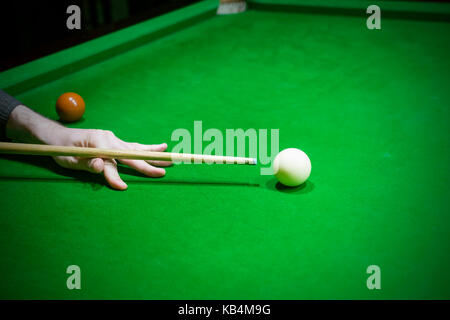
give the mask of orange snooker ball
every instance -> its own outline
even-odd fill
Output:
[[[69,92],[61,95],[58,99],[56,103],[56,110],[61,120],[65,122],[73,122],[79,120],[83,115],[85,111],[85,103],[81,96],[75,93]]]

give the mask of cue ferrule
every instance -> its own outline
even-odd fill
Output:
[[[78,147],[60,146],[33,144],[14,143],[0,142],[0,153],[7,154],[35,155],[46,156],[70,156],[79,157],[100,158],[123,159],[146,160],[171,161],[175,162],[206,163],[240,164],[257,165],[257,158],[252,158],[193,154],[178,153],[128,150],[106,149]]]

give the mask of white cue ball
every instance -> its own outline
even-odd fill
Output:
[[[310,175],[311,171],[311,162],[309,158],[306,153],[301,150],[294,148],[289,148],[282,151],[276,156],[274,160],[273,165],[274,174],[280,183],[287,186],[292,187],[298,186],[302,184],[307,180]]]

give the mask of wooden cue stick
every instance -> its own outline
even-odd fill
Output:
[[[196,161],[204,163],[246,164],[253,165],[257,164],[257,158],[252,158],[225,156],[219,156],[195,154],[173,153],[164,152],[142,151],[107,149],[62,146],[31,144],[0,142],[0,153],[7,154],[35,155],[46,156],[74,156],[78,157],[124,159],[147,160],[172,161],[187,161],[192,162]]]

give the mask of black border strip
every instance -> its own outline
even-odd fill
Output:
[[[403,317],[409,313],[416,315],[421,311],[434,314],[447,311],[450,304],[448,300],[326,300],[196,300],[76,300],[72,301],[66,300],[30,300],[28,301],[1,301],[0,306],[4,313],[8,308],[16,317],[22,313],[37,312],[44,313],[48,316],[57,315],[59,319],[68,315],[73,316],[79,316],[83,318],[97,314],[103,316],[110,314],[115,316],[123,314],[128,319],[132,315],[139,315],[144,319],[280,319],[315,319],[321,316],[330,316],[335,319],[337,314],[348,316],[355,315],[359,319],[374,317],[384,319],[388,313],[391,317],[396,314]],[[179,314],[180,307],[184,308],[186,304],[191,307],[212,307],[219,310],[228,305],[267,306],[264,313],[252,314],[213,312],[208,318],[204,315]]]

